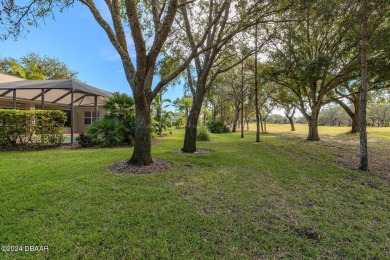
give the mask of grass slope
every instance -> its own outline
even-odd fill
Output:
[[[91,259],[150,258],[230,258],[303,257],[378,258],[389,258],[390,216],[389,185],[384,180],[364,173],[343,169],[335,166],[334,159],[326,151],[316,144],[302,146],[300,139],[269,135],[262,136],[262,143],[255,143],[253,132],[241,139],[238,134],[211,135],[213,141],[199,143],[199,148],[215,150],[214,154],[204,155],[180,154],[176,152],[182,145],[183,131],[178,130],[171,136],[153,146],[153,155],[174,162],[175,168],[166,173],[142,176],[113,174],[106,170],[107,165],[130,156],[131,148],[38,151],[0,153],[0,245],[49,245],[49,252],[0,252],[0,258],[32,258],[68,259],[87,258]],[[374,188],[368,183],[377,182]]]

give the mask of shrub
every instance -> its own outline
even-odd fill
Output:
[[[63,128],[67,118],[65,112],[57,110],[0,110],[0,146],[6,147],[25,146],[53,146],[62,144],[63,140]]]
[[[135,130],[135,116],[131,115],[126,115],[128,116],[124,117],[122,121],[120,121],[121,130],[123,138],[123,142],[130,144],[133,144],[134,142]]]
[[[179,129],[185,125],[186,123],[186,118],[183,116],[181,116],[177,118],[174,124],[177,129]]]
[[[197,140],[200,141],[210,141],[210,133],[207,127],[203,126],[201,126],[197,128]]]
[[[114,120],[119,127],[119,131],[121,134],[121,139],[120,143],[126,143],[131,144],[134,142],[135,128],[135,118],[134,99],[126,94],[121,94],[117,92],[114,92],[112,97],[107,100],[103,107],[107,109],[107,113],[103,120]],[[116,143],[115,139],[113,143]],[[113,146],[112,144],[108,146]]]
[[[88,147],[92,145],[92,141],[91,138],[84,133],[80,133],[78,138],[77,136],[76,140],[77,140],[79,145],[82,147]]]
[[[111,147],[119,145],[123,140],[123,136],[120,125],[118,120],[114,118],[103,118],[102,120],[94,122],[87,131],[87,135],[91,138],[92,143],[98,145],[102,147]]]
[[[217,120],[211,120],[206,123],[207,128],[212,132],[210,133],[226,133],[230,132],[230,130],[228,126],[222,123],[224,122]]]

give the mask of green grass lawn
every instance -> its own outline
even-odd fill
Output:
[[[321,139],[321,135],[327,135],[334,136],[341,135],[356,136],[357,140],[359,138],[358,134],[354,135],[349,134],[351,127],[342,126],[342,127],[319,126],[319,134]],[[390,140],[390,127],[371,127],[367,126],[368,138],[375,139]],[[289,124],[267,124],[267,132],[274,133],[289,133],[291,129]],[[296,131],[292,133],[307,136],[308,132],[308,124],[295,124]],[[250,130],[255,132],[256,128],[256,124],[250,124]]]
[[[167,173],[147,175],[124,175],[114,174],[106,170],[107,165],[130,157],[132,148],[33,151],[29,152],[0,152],[0,245],[49,245],[49,252],[0,252],[0,259],[7,258],[94,259],[172,258],[180,259],[197,258],[246,258],[293,257],[299,259],[308,257],[339,258],[373,258],[384,259],[389,257],[390,217],[390,190],[388,180],[335,166],[333,157],[317,143],[310,143],[302,147],[302,139],[269,134],[262,136],[262,143],[254,143],[254,133],[247,134],[243,140],[236,134],[212,135],[212,141],[199,143],[199,148],[212,149],[214,153],[206,155],[180,154],[176,152],[181,147],[184,134],[183,130],[175,130],[171,136],[153,146],[153,155],[173,162],[175,167]]]

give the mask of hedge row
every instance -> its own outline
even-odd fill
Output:
[[[64,125],[67,120],[67,116],[65,112],[58,110],[8,110],[0,109],[0,147],[11,148],[9,147],[24,146],[53,146],[62,144],[64,139],[63,134],[63,129]]]

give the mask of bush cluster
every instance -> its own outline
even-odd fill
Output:
[[[117,146],[122,143],[124,138],[119,120],[116,118],[105,118],[101,120],[94,123],[87,131],[87,135],[91,140],[92,143],[98,145],[102,147],[112,147]]]
[[[64,139],[63,134],[63,128],[67,119],[66,113],[62,111],[56,110],[8,110],[0,109],[0,147],[7,148],[22,146],[32,146],[36,147],[53,146],[62,144]]]
[[[206,123],[207,128],[212,132],[210,133],[226,133],[230,132],[230,128],[221,121],[217,120],[211,120]]]
[[[186,125],[186,121],[187,121],[185,117],[183,116],[181,116],[177,118],[174,124],[174,126],[177,128],[175,129],[179,129]]]
[[[85,148],[86,147],[92,146],[92,143],[91,138],[84,133],[80,133],[78,138],[77,136],[76,141],[77,139],[78,143],[80,146]]]
[[[107,100],[103,107],[109,112],[100,120],[93,123],[85,133],[80,134],[77,139],[80,146],[84,147],[96,145],[103,147],[113,147],[122,144],[132,144],[134,141],[135,119],[134,106],[134,102],[133,98],[126,95],[115,92],[112,97]]]
[[[81,133],[77,139],[80,146],[85,147],[97,145],[101,147],[114,147],[123,144],[132,144],[134,140],[135,118],[129,115],[121,120],[119,118],[111,116],[107,116],[100,120],[95,122],[87,129],[86,133]]]
[[[201,126],[197,128],[197,140],[200,141],[210,141],[210,133],[207,127],[205,126]]]

